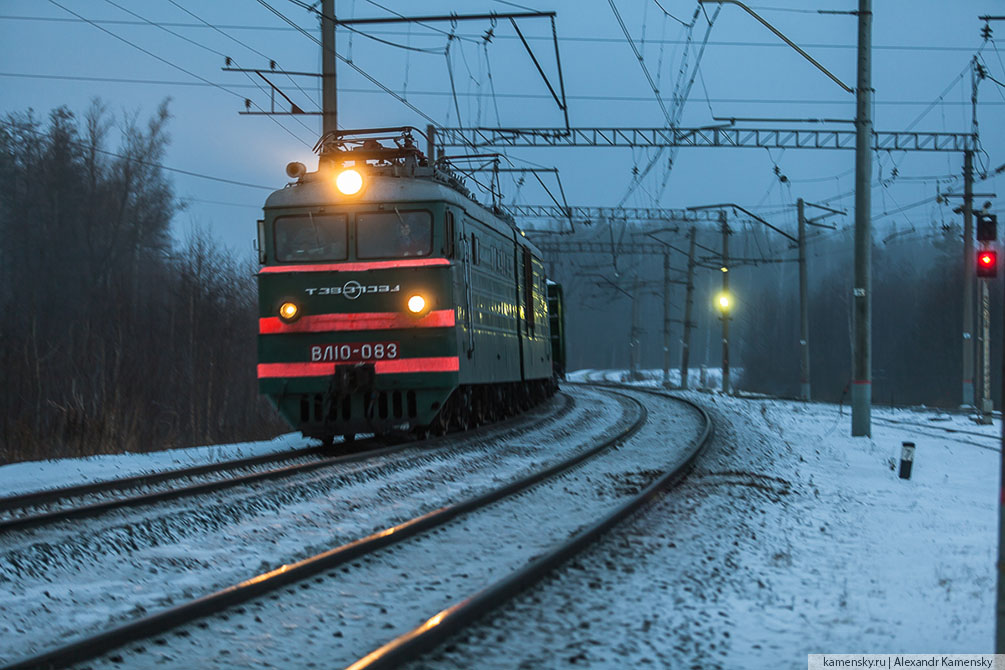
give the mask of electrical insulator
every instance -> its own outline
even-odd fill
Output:
[[[997,276],[997,251],[993,250],[986,249],[977,251],[977,264],[976,273],[977,277],[986,278],[993,278]]]
[[[976,239],[981,242],[997,241],[997,215],[985,212],[979,212],[975,214],[977,219]]]

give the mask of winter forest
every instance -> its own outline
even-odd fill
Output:
[[[184,207],[175,197],[170,180],[158,166],[169,142],[169,105],[165,101],[149,119],[136,114],[114,115],[98,101],[81,113],[56,108],[44,121],[34,111],[8,115],[0,129],[0,298],[5,317],[0,321],[0,423],[0,462],[126,451],[135,452],[268,436],[283,429],[266,400],[258,397],[255,376],[257,313],[253,264],[218,249],[210,230],[194,229],[179,241],[171,236],[172,221]]]

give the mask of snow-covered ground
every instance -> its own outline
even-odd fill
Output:
[[[872,438],[851,438],[849,412],[834,405],[730,398],[717,394],[683,394],[708,408],[716,422],[716,436],[707,455],[685,483],[585,555],[484,623],[463,641],[443,648],[418,667],[452,668],[621,667],[741,668],[805,668],[808,653],[990,653],[993,647],[1000,424],[979,427],[963,416],[924,411],[873,409]],[[917,443],[911,480],[900,480],[889,461],[899,455],[902,440]],[[621,379],[621,373],[582,372],[578,379]],[[935,426],[962,431],[948,434]]]
[[[401,452],[300,474],[278,481],[260,483],[131,510],[117,510],[101,516],[6,535],[0,553],[0,581],[5,587],[0,598],[0,662],[23,657],[123,621],[212,591],[369,534],[491,488],[551,460],[567,457],[570,449],[605,433],[624,411],[625,402],[612,394],[577,390],[575,400],[564,394],[517,418],[469,435],[448,436],[429,448],[419,443]],[[156,460],[155,456],[134,456],[138,460]]]
[[[268,454],[290,451],[319,443],[302,437],[299,433],[288,433],[272,440],[176,449],[142,454],[131,453],[16,463],[0,467],[0,496],[8,496],[22,493],[115,479]]]
[[[854,653],[989,652],[993,643],[1000,425],[978,426],[960,414],[874,408],[872,438],[850,438],[850,414],[834,405],[726,397],[720,394],[691,392],[685,395],[708,409],[717,425],[713,442],[688,479],[602,542],[467,634],[427,657],[419,666],[440,668],[593,667],[805,668],[807,653]],[[0,491],[21,491],[100,478],[101,468],[85,460],[0,467]],[[392,519],[404,512],[387,495],[387,481],[359,480],[351,488],[353,496],[389,506],[382,517]],[[117,476],[167,467],[160,454],[109,457]],[[81,570],[51,570],[53,597],[87,589]],[[917,443],[912,479],[902,481],[890,466],[905,439]],[[280,559],[273,541],[281,531],[271,523],[257,530],[244,518],[238,527],[250,543],[257,532],[269,544],[267,564]],[[286,514],[306,520],[301,526],[317,548],[326,528],[313,522],[303,502]],[[308,650],[315,632],[284,628],[283,644]],[[422,469],[447,468],[451,478],[463,477],[464,469],[429,460]],[[620,380],[623,373],[583,372],[573,377]],[[0,592],[0,610],[15,604],[9,582]],[[178,450],[171,452],[171,466],[197,463]],[[198,594],[200,565],[193,564],[189,585]],[[241,667],[255,667],[254,653],[240,652]],[[241,454],[258,453],[269,445],[240,445]],[[337,621],[337,596],[318,612],[332,613]],[[212,447],[220,459],[233,456],[227,448]],[[110,595],[125,604],[131,593],[120,591]],[[367,579],[394,581],[399,573],[379,575]],[[302,445],[298,438],[288,437],[284,449]],[[282,547],[294,548],[288,533],[282,532]],[[234,565],[258,565],[254,555]],[[345,522],[330,529],[341,539]],[[354,532],[363,532],[365,523],[353,523]],[[173,552],[196,540],[183,539]],[[214,458],[204,450],[194,459]]]

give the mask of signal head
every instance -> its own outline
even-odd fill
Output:
[[[977,262],[976,275],[982,278],[992,278],[997,277],[997,251],[992,249],[984,249],[978,251],[976,259]]]

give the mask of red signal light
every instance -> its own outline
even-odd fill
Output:
[[[979,250],[977,256],[977,277],[997,277],[997,251],[993,250]]]

